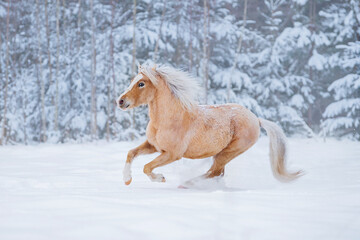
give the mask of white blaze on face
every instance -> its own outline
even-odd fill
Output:
[[[136,84],[137,86],[137,84],[143,77],[143,75],[142,74],[138,74],[133,80],[125,93],[126,93],[132,90],[132,89]]]
[[[127,94],[130,90],[131,91],[134,86],[138,84],[137,83],[143,78],[143,75],[142,74],[138,74],[133,80],[126,91],[117,99],[117,103],[118,107],[120,107],[119,104],[119,102],[123,95]]]
[[[126,163],[124,168],[123,171],[123,178],[124,182],[129,182],[127,181],[131,180],[131,165],[130,163]]]

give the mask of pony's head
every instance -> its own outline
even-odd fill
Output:
[[[185,109],[190,110],[198,103],[194,100],[200,91],[196,80],[186,73],[168,66],[151,67],[149,64],[144,66],[139,66],[139,73],[132,80],[127,90],[118,98],[117,103],[120,108],[124,110],[136,107],[140,105],[147,104],[153,100],[158,89],[160,92],[167,88]]]
[[[137,75],[132,79],[130,84],[127,90],[119,97],[117,101],[118,107],[124,110],[130,109],[142,105],[147,104],[153,99],[155,95],[156,89],[153,82],[144,74],[140,71],[139,71],[138,75]]]

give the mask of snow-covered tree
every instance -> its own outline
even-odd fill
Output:
[[[311,135],[312,131],[308,126],[304,120],[302,114],[313,101],[311,90],[312,83],[301,67],[304,62],[303,52],[309,47],[309,32],[307,28],[295,21],[293,26],[287,27],[281,29],[284,18],[284,14],[282,8],[290,8],[294,7],[291,3],[280,0],[275,1],[271,0],[265,0],[265,10],[262,14],[265,19],[265,24],[263,28],[267,41],[256,58],[253,64],[256,71],[254,75],[257,79],[256,84],[256,99],[262,107],[263,117],[273,120],[281,124],[288,133],[293,134],[299,134]]]
[[[329,63],[332,68],[340,72],[328,88],[328,90],[335,101],[328,105],[323,115],[325,120],[322,124],[324,135],[343,137],[360,140],[360,49],[360,7],[358,1],[352,0],[347,3],[334,3],[320,13],[325,19],[324,21],[329,29],[329,34],[332,38],[334,47],[334,51],[329,58]]]
[[[135,114],[118,110],[114,101],[127,87],[136,71],[135,64],[147,61],[159,64],[167,64],[189,71],[201,81],[208,74],[208,104],[219,104],[233,102],[246,106],[259,116],[278,122],[289,135],[295,134],[308,136],[323,129],[326,135],[359,139],[359,7],[358,1],[274,0],[210,0],[168,1],[164,0],[108,1],[99,0],[85,1],[81,0],[67,1],[58,0],[36,1],[16,1],[0,0],[0,43],[0,123],[2,143],[18,143],[82,141],[101,138],[129,140],[144,134],[148,119],[146,106],[136,109]]]

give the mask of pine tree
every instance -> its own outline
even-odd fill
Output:
[[[278,122],[282,125],[287,134],[307,136],[322,129],[323,135],[359,139],[359,61],[359,1],[272,0],[236,1],[231,0],[147,1],[142,0],[130,1],[64,1],[16,1],[0,0],[0,44],[0,138],[3,144],[16,143],[87,141],[91,139],[113,139],[130,140],[144,134],[148,120],[146,107],[137,108],[135,114],[118,110],[114,102],[127,87],[136,70],[136,62],[154,61],[158,64],[168,64],[191,72],[200,82],[207,78],[207,99],[208,104],[237,103],[245,106],[259,116]]]
[[[323,135],[343,137],[360,140],[360,62],[359,58],[360,54],[360,7],[357,1],[352,0],[347,3],[333,3],[321,13],[324,18],[333,42],[335,51],[329,58],[329,63],[332,68],[341,72],[341,76],[333,81],[328,88],[328,89],[335,101],[328,105],[323,115],[325,119],[322,125],[323,129]]]
[[[263,110],[263,116],[268,119],[275,121],[282,125],[286,132],[290,134],[301,134],[309,136],[313,134],[311,130],[304,120],[303,113],[313,101],[313,97],[311,91],[312,83],[307,74],[304,74],[303,69],[299,69],[299,66],[303,65],[306,60],[302,58],[304,50],[310,46],[309,33],[308,29],[295,20],[293,27],[288,27],[281,29],[284,19],[284,15],[282,9],[287,5],[292,4],[281,0],[265,0],[266,10],[263,14],[265,18],[265,24],[263,28],[268,42],[267,46],[262,50],[254,64],[258,72],[256,88],[257,99]]]
[[[60,48],[60,40],[59,17],[59,1],[61,0],[56,0],[56,65],[55,84],[55,98],[54,102],[55,108],[54,127],[54,131],[58,131],[58,126],[59,98],[59,72],[60,64],[59,60]]]
[[[5,75],[5,82],[3,92],[4,90],[4,95],[3,106],[4,106],[2,122],[1,136],[0,145],[4,144],[5,142],[6,133],[7,129],[7,100],[8,94],[9,74],[9,57],[10,59],[9,52],[9,35],[10,7],[10,0],[8,0],[7,2],[7,6],[6,25],[6,56]]]

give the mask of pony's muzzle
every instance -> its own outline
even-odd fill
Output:
[[[130,105],[131,104],[124,99],[125,98],[120,98],[118,101],[118,107],[124,110],[128,108]]]

